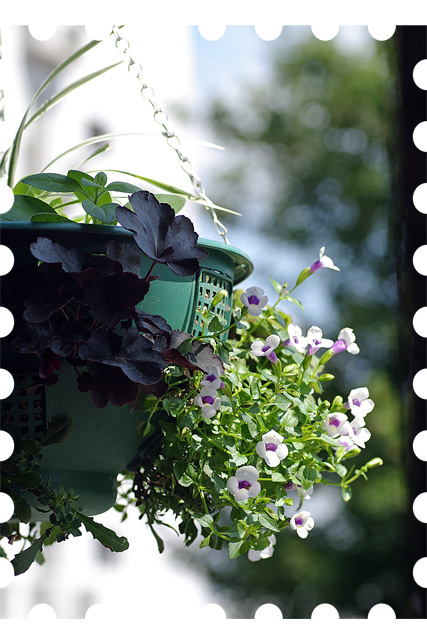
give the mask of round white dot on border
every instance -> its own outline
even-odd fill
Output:
[[[32,37],[40,41],[46,41],[53,37],[56,31],[56,25],[51,24],[47,23],[39,23],[33,24],[28,25],[28,29]]]
[[[392,607],[388,605],[383,603],[379,603],[371,608],[368,614],[368,619],[381,622],[381,621],[385,621],[389,620],[396,619],[396,615]]]
[[[427,58],[418,62],[414,68],[413,73],[413,78],[415,83],[420,89],[427,90]]]
[[[10,210],[14,202],[14,197],[13,190],[5,183],[0,183],[0,215]]]
[[[0,557],[0,588],[4,588],[8,586],[12,581],[14,577],[14,571],[13,566],[10,561],[5,558]]]
[[[413,388],[416,395],[423,399],[427,399],[427,369],[422,369],[416,373],[413,379]]]
[[[422,275],[427,275],[427,245],[423,245],[416,250],[413,257],[413,264],[416,271]]]
[[[100,41],[106,39],[111,33],[112,29],[112,25],[99,23],[93,23],[85,25],[85,29],[87,36],[93,40],[98,40]]]
[[[205,23],[198,26],[198,29],[201,36],[207,40],[211,41],[215,41],[220,39],[224,35],[226,31],[226,25],[212,22],[210,23]]]
[[[422,337],[427,337],[427,307],[423,307],[418,309],[416,313],[414,314],[413,319],[413,326],[416,333]]]
[[[413,194],[413,202],[415,207],[419,212],[423,213],[427,213],[427,183],[423,183],[416,188]]]
[[[427,556],[418,560],[415,564],[413,568],[413,576],[416,583],[423,588],[427,588]]]
[[[0,462],[7,460],[12,455],[14,448],[14,441],[12,437],[8,432],[4,431],[0,431]]]
[[[56,619],[57,617],[56,613],[53,607],[45,603],[39,603],[31,608],[28,615],[28,619],[35,620],[49,620]]]
[[[260,606],[255,613],[254,619],[265,622],[267,621],[270,623],[279,620],[283,620],[283,616],[281,611],[279,607],[271,603],[267,603]]]
[[[413,511],[415,516],[420,522],[427,523],[427,492],[418,495],[415,499],[413,503]]]
[[[14,387],[14,379],[11,373],[5,369],[0,368],[0,399],[4,399],[10,396],[13,391]]]
[[[413,134],[413,140],[416,147],[423,152],[427,152],[427,121],[423,121],[418,124],[415,128]]]
[[[336,608],[332,605],[325,603],[323,603],[314,608],[310,619],[331,621],[339,619],[339,614]]]
[[[5,245],[0,245],[0,276],[5,275],[10,272],[13,267],[14,263],[14,256],[12,251]]]
[[[368,30],[371,36],[375,39],[379,41],[383,41],[387,40],[393,36],[396,29],[396,25],[392,25],[385,23],[376,23],[368,26]]]
[[[14,324],[14,319],[13,315],[10,310],[4,307],[0,307],[0,337],[4,337],[10,334],[13,328]]]
[[[209,603],[200,608],[199,611],[198,619],[207,622],[218,622],[226,619],[226,614],[224,610],[220,605],[213,603]]]
[[[415,437],[413,443],[413,451],[417,458],[423,461],[427,461],[427,429],[418,433]]]
[[[14,503],[12,498],[7,494],[3,492],[0,492],[0,522],[7,522],[12,516],[14,512]]]
[[[273,41],[281,35],[283,28],[283,26],[277,23],[271,22],[273,23],[263,23],[255,24],[255,31],[260,38],[266,41]]]
[[[109,613],[111,610],[103,604],[99,603],[95,603],[88,608],[85,614],[84,618],[91,620],[104,620],[110,617]]]
[[[315,24],[310,27],[314,36],[320,40],[324,41],[328,41],[333,39],[337,35],[339,31],[339,25],[331,23],[323,23],[319,24]]]

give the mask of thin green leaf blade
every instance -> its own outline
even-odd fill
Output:
[[[80,512],[75,513],[80,519],[87,531],[104,546],[115,552],[121,552],[127,549],[129,546],[128,540],[124,537],[118,537],[115,532],[101,524],[94,521],[92,517],[87,516]]]
[[[30,547],[19,553],[15,557],[11,562],[14,569],[15,576],[20,575],[28,570],[31,565],[35,560],[38,553],[41,552],[42,547],[45,540],[47,538],[48,532],[45,532],[41,537],[36,539]]]

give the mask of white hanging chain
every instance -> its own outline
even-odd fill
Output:
[[[112,32],[114,35],[116,48],[124,54],[128,63],[128,70],[131,75],[137,78],[141,86],[140,92],[142,97],[149,102],[153,110],[153,116],[155,121],[162,129],[168,145],[174,150],[179,159],[181,168],[189,178],[192,184],[195,193],[197,197],[203,200],[205,208],[208,212],[216,229],[217,233],[221,236],[226,244],[230,244],[227,238],[227,229],[223,223],[219,220],[215,211],[213,202],[207,196],[203,187],[200,178],[193,172],[191,164],[187,156],[182,152],[180,138],[168,128],[169,120],[167,113],[156,104],[154,90],[144,82],[142,75],[142,67],[140,63],[134,60],[131,54],[129,40],[120,35],[118,26],[112,26]]]

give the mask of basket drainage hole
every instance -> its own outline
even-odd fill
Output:
[[[20,415],[19,417],[19,421],[20,423],[24,423],[28,422],[28,415],[24,414],[25,415]]]

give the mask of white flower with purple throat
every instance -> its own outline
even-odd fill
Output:
[[[320,348],[330,348],[333,344],[333,340],[323,338],[322,330],[316,326],[312,326],[307,333],[308,355],[311,356],[315,354]]]
[[[203,377],[200,383],[201,386],[208,386],[215,389],[221,388],[225,388],[225,383],[221,380],[219,367],[215,366],[208,369],[208,373]]]
[[[286,492],[288,492],[296,490],[301,498],[308,500],[311,499],[311,496],[313,492],[313,486],[310,487],[306,490],[303,489],[301,484],[294,484],[294,483],[290,481],[283,486],[283,487]]]
[[[258,480],[259,474],[255,467],[249,465],[240,467],[236,472],[235,476],[230,477],[227,482],[227,489],[233,496],[236,501],[243,501],[251,497],[255,497],[261,492],[261,486]]]
[[[361,417],[355,417],[349,425],[349,430],[348,435],[352,441],[357,447],[361,448],[365,448],[365,443],[370,439],[371,435],[370,431],[364,426],[366,421]]]
[[[308,536],[308,532],[313,529],[314,525],[314,521],[312,517],[310,512],[306,511],[300,511],[293,516],[290,520],[290,524],[291,528],[297,532],[298,536],[304,539]]]
[[[343,328],[339,333],[337,341],[332,345],[331,350],[335,354],[346,351],[354,355],[358,354],[360,350],[358,346],[355,342],[355,334],[351,328]]]
[[[195,398],[194,402],[197,406],[201,407],[203,416],[209,419],[211,419],[219,409],[221,405],[221,400],[217,396],[217,388],[210,386],[205,386]]]
[[[367,387],[363,387],[361,388],[353,389],[350,393],[347,401],[344,405],[346,409],[349,409],[353,416],[357,418],[365,418],[366,415],[372,411],[375,405],[373,401],[369,397],[369,391]]]
[[[325,255],[324,256],[325,248],[326,247],[322,247],[319,252],[319,259],[309,267],[309,273],[311,274],[321,268],[328,268],[336,270],[341,270],[336,266],[335,266],[331,258]]]
[[[301,328],[297,325],[291,323],[287,327],[288,334],[289,338],[285,341],[285,345],[294,347],[298,352],[304,353],[307,346],[307,339],[302,336],[302,332]]]
[[[276,543],[276,538],[274,534],[268,537],[269,544],[270,545],[260,551],[251,549],[248,552],[248,559],[253,562],[260,561],[258,560],[270,558],[273,554],[274,550],[274,546]]]
[[[267,337],[265,341],[259,340],[254,341],[251,345],[251,353],[258,357],[262,356],[266,356],[269,360],[277,365],[278,359],[275,353],[274,349],[278,347],[280,343],[280,337],[274,334]]]
[[[343,413],[339,412],[336,412],[329,414],[323,423],[323,429],[327,431],[328,435],[331,437],[336,437],[340,435],[347,435],[349,430],[349,425],[347,416]]]
[[[241,301],[247,308],[248,313],[253,316],[258,316],[262,313],[262,308],[266,306],[268,302],[268,298],[262,288],[256,286],[252,286],[247,289],[241,296]]]
[[[264,459],[270,467],[274,467],[278,466],[281,460],[286,458],[288,454],[288,447],[283,442],[284,437],[272,429],[266,434],[262,436],[262,442],[258,442],[256,449],[257,454]]]

